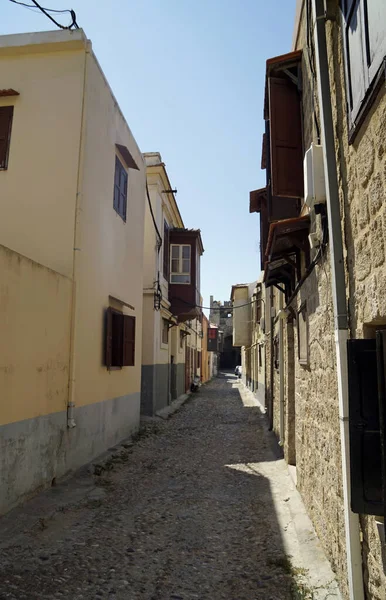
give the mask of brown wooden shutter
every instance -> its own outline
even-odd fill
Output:
[[[123,366],[134,366],[135,362],[135,317],[124,315],[123,320]]]
[[[105,318],[105,364],[109,369],[112,365],[112,310],[109,306],[106,311]]]
[[[291,198],[304,196],[303,171],[303,159],[300,100],[297,88],[293,82],[286,78],[269,77],[269,84],[270,145],[271,161],[272,195]]]
[[[163,248],[163,273],[164,277],[168,282],[169,278],[169,226],[166,220],[164,220],[164,225]]]
[[[4,107],[0,107],[0,169],[7,169],[8,163],[9,146],[10,142],[11,129],[13,114],[13,106],[8,106]]]

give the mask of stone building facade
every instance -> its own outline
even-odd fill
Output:
[[[251,193],[250,210],[260,215],[266,305],[265,316],[266,355],[266,402],[271,425],[278,437],[288,463],[296,466],[297,484],[319,537],[337,575],[344,598],[384,600],[386,596],[384,517],[359,513],[359,524],[355,529],[356,516],[351,509],[355,500],[349,487],[346,501],[343,446],[349,442],[343,436],[340,397],[342,378],[347,380],[348,422],[351,435],[355,414],[350,351],[347,360],[340,368],[334,314],[334,277],[329,205],[324,197],[321,205],[305,202],[307,189],[297,192],[294,179],[284,182],[285,164],[279,175],[276,170],[275,85],[294,86],[291,93],[298,98],[300,111],[301,158],[313,143],[317,146],[325,142],[324,116],[322,112],[318,38],[315,33],[315,8],[324,3],[298,1],[292,53],[267,61],[265,118],[269,128],[263,146],[263,166],[267,171],[267,188]],[[386,271],[385,267],[386,219],[386,98],[384,78],[385,69],[386,5],[381,2],[365,3],[361,1],[352,3],[330,0],[323,21],[326,38],[326,61],[330,92],[344,268],[344,286],[349,319],[346,334],[350,340],[348,348],[386,328]],[[347,453],[346,459],[353,490],[359,494],[358,467]],[[360,62],[357,53],[361,47],[369,60]],[[292,215],[290,205],[294,196],[299,202]],[[354,72],[363,76],[360,90]],[[292,195],[283,191],[282,182],[287,183]],[[347,539],[348,521],[351,528],[351,543]],[[323,167],[332,158],[324,153]],[[361,27],[353,28],[353,22],[361,22]],[[350,451],[358,451],[351,442]],[[359,550],[355,561],[355,543]]]
[[[213,296],[210,296],[210,310],[209,321],[218,327],[221,341],[220,344],[219,361],[218,368],[223,369],[234,369],[236,365],[241,365],[241,354],[240,349],[233,347],[233,326],[232,303],[231,301],[225,301],[223,302],[214,300]]]

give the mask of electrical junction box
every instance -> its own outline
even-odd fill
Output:
[[[316,233],[310,233],[308,237],[311,249],[318,248],[320,245],[320,241],[318,233],[314,232]]]
[[[326,201],[325,178],[324,174],[323,151],[322,146],[312,143],[309,149],[306,151],[304,159],[304,187],[305,201],[308,207],[311,208],[316,204],[325,203]]]

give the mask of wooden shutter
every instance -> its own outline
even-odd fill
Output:
[[[127,208],[127,191],[128,179],[128,175],[126,171],[122,165],[121,167],[121,185],[120,189],[121,193],[121,198],[122,216],[124,220],[126,220]]]
[[[376,343],[374,339],[348,340],[349,431],[350,448],[351,482],[351,508],[353,512],[362,514],[383,515],[384,510],[382,496],[382,468],[377,369]]]
[[[8,106],[4,107],[0,107],[0,169],[7,169],[8,163],[8,159],[10,139],[12,122],[13,114],[13,106]]]
[[[376,336],[377,360],[378,382],[379,411],[380,423],[381,444],[382,462],[382,481],[383,485],[382,489],[383,493],[383,514],[386,518],[386,366],[386,330],[377,331]]]
[[[364,10],[364,18],[367,40],[366,38],[367,61],[369,68],[369,83],[373,79],[386,56],[386,4],[385,0],[367,0]]]
[[[119,213],[119,208],[120,186],[120,163],[118,158],[116,155],[115,160],[115,165],[114,186],[113,208]]]
[[[112,365],[112,310],[109,306],[106,311],[105,316],[105,364],[109,369]]]
[[[303,171],[303,158],[300,97],[296,85],[288,79],[273,77],[269,77],[269,105],[270,127],[271,173],[272,195],[282,197],[300,197],[304,196]]]
[[[276,221],[290,218],[294,218],[298,216],[300,211],[299,200],[298,198],[284,198],[276,196],[272,196],[270,184],[267,188],[268,214],[268,219],[270,223]]]
[[[123,318],[123,366],[134,366],[135,362],[135,317],[124,315]]]
[[[344,21],[344,31],[346,55],[346,63],[348,90],[348,102],[352,120],[354,121],[364,97],[367,86],[367,67],[365,63],[365,32],[363,19],[362,0],[346,0],[343,7]]]
[[[169,228],[168,224],[166,220],[164,220],[164,225],[163,248],[163,274],[165,279],[169,281]]]

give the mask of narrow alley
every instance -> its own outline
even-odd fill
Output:
[[[0,519],[0,599],[50,599],[75,600],[85,599],[206,600],[275,600],[295,598],[339,598],[334,577],[316,539],[284,461],[279,456],[274,436],[268,431],[265,417],[234,374],[223,374],[195,394],[171,419],[149,418],[138,439],[118,447],[108,461],[94,466],[95,474],[86,468],[70,479],[60,482]]]

